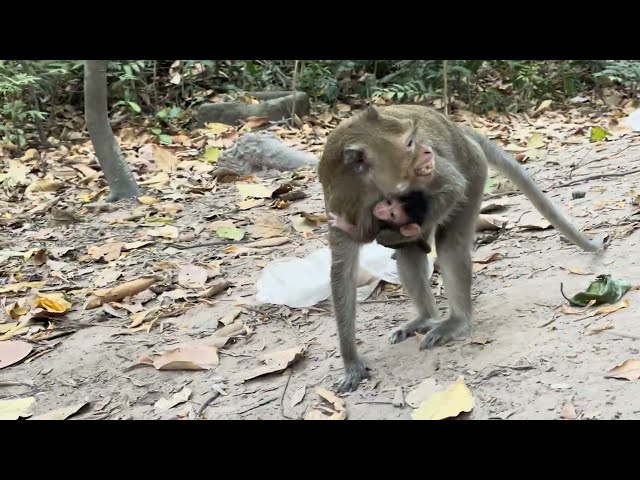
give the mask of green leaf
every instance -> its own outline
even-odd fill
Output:
[[[160,137],[159,138],[161,142],[161,143],[168,144],[172,144],[173,141],[171,136],[166,134],[162,134],[158,136]]]
[[[499,181],[495,178],[491,178],[491,177],[487,179],[485,186],[484,193],[491,193],[496,186],[498,182]]]
[[[174,107],[170,109],[169,115],[172,119],[173,118],[177,117],[181,112],[181,109],[178,107]]]
[[[220,154],[220,150],[218,148],[212,147],[208,147],[205,151],[201,158],[202,161],[209,163],[216,163]]]
[[[604,140],[608,135],[612,135],[610,134],[612,133],[603,128],[599,127],[595,126],[597,127],[592,127],[590,135],[590,141],[592,142],[596,142]]]
[[[161,135],[162,134],[162,130],[159,128],[151,128],[150,130],[153,134],[157,135]]]
[[[134,112],[139,113],[141,113],[141,108],[137,103],[130,101],[129,100],[128,104]]]
[[[216,234],[221,238],[233,240],[237,241],[241,240],[244,236],[245,230],[235,227],[221,227],[216,230]]]
[[[610,275],[599,275],[589,286],[586,291],[580,292],[576,294],[571,298],[566,299],[574,306],[586,307],[591,300],[595,300],[594,306],[605,303],[617,303],[632,286],[629,282],[624,280],[612,279]]]

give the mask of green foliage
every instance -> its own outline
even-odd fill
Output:
[[[294,62],[290,60],[263,61],[251,60],[115,60],[107,63],[109,105],[111,114],[142,122],[165,144],[183,126],[191,121],[193,108],[215,96],[236,94],[244,91],[293,89]],[[479,113],[495,110],[520,111],[528,109],[545,99],[552,99],[559,103],[607,82],[635,91],[640,84],[640,61],[589,61],[453,60],[446,63],[448,99]],[[46,134],[56,136],[62,128],[72,128],[83,116],[84,62],[80,60],[47,60],[43,61],[0,61],[0,133],[4,140],[22,146],[34,137],[35,121],[44,121]],[[393,102],[433,104],[444,100],[445,64],[442,60],[337,60],[299,61],[295,87],[306,92],[317,102],[333,103],[355,97],[363,101],[380,98]]]

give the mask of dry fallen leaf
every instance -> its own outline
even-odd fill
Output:
[[[0,294],[5,293],[10,293],[8,292],[16,293],[23,290],[30,288],[39,288],[43,286],[45,282],[39,281],[35,281],[31,282],[23,282],[6,285],[4,287],[0,287]]]
[[[463,378],[459,377],[457,381],[445,389],[435,393],[427,400],[421,403],[418,409],[412,413],[413,420],[439,420],[458,416],[461,412],[470,412],[474,407],[474,400],[471,392],[465,383]]]
[[[347,417],[347,412],[345,407],[343,401],[331,392],[323,388],[317,388],[316,391],[322,398],[332,404],[333,409],[323,408],[322,411],[319,409],[312,409],[304,417],[305,420],[345,420]],[[326,415],[325,413],[330,413],[330,415]]]
[[[86,310],[96,308],[100,306],[104,303],[119,301],[127,297],[133,296],[147,289],[162,278],[155,276],[150,276],[148,277],[144,277],[118,285],[110,289],[98,290],[94,291],[92,295],[87,301],[84,308]]]
[[[188,264],[182,266],[178,272],[178,284],[185,288],[203,288],[208,278],[208,271],[204,267]]]
[[[0,342],[0,369],[4,368],[17,363],[30,354],[33,349],[33,345],[27,342],[15,340],[5,341]]]
[[[476,231],[478,232],[488,230],[499,230],[508,223],[508,218],[496,215],[491,215],[479,214],[476,224]]]
[[[160,170],[167,172],[171,172],[176,170],[180,159],[168,150],[157,145],[151,143],[152,149],[153,159]]]
[[[84,407],[90,404],[87,402],[82,402],[73,405],[53,410],[44,414],[39,415],[31,418],[30,420],[64,420],[74,415],[80,411]]]
[[[613,329],[612,320],[607,321],[597,325],[591,326],[589,327],[585,333],[587,335],[592,335],[608,329]]]
[[[405,400],[408,405],[415,409],[419,407],[421,403],[431,397],[435,393],[442,390],[442,387],[438,385],[436,380],[432,378],[427,378],[420,383],[417,387],[407,394]]]
[[[273,352],[263,355],[263,361],[265,365],[243,373],[239,376],[242,381],[246,381],[261,376],[272,373],[281,372],[292,364],[300,359],[304,354],[305,350],[305,346],[297,346],[285,350]]]
[[[640,379],[640,360],[633,359],[629,359],[610,370],[609,370],[605,376],[605,378],[610,378],[623,379],[632,381]]]
[[[303,233],[303,234],[312,232],[317,226],[317,223],[311,222],[304,217],[305,216],[296,215],[291,217],[290,216],[290,220],[294,229],[298,232]]]
[[[586,271],[583,269],[579,267],[568,267],[567,270],[571,273],[579,275],[591,275],[591,272]]]
[[[157,401],[153,406],[159,411],[165,411],[170,409],[176,406],[189,400],[192,390],[185,386],[181,391],[176,393],[172,395],[171,399],[162,398]]]
[[[11,303],[5,307],[5,311],[12,320],[16,320],[25,315],[29,312],[30,308],[28,305],[20,305],[17,303]],[[2,327],[10,324],[0,324],[0,333],[3,333]]]
[[[67,311],[71,308],[72,304],[65,299],[63,293],[53,292],[54,293],[38,294],[36,298],[35,304],[37,308],[42,308],[49,312],[56,313],[63,313]]]
[[[251,218],[253,225],[248,226],[247,230],[254,239],[262,239],[274,237],[280,237],[284,236],[288,233],[288,229],[277,214],[271,213],[267,213],[257,216]]]
[[[295,407],[297,405],[302,402],[306,393],[306,385],[304,385],[293,393],[291,397],[290,404],[291,408]]]
[[[123,272],[112,269],[103,269],[99,274],[94,283],[95,287],[100,288],[105,287],[110,284],[117,280],[121,277]]]
[[[105,261],[110,262],[118,259],[125,244],[122,242],[111,242],[113,243],[108,243],[101,246],[94,246],[88,249],[88,253],[96,260],[104,259]]]
[[[138,362],[152,365],[159,370],[209,370],[217,366],[219,363],[217,348],[201,345],[185,345],[164,352],[157,358],[150,363],[147,356],[144,361]]]
[[[179,229],[176,227],[171,225],[167,225],[159,228],[150,229],[146,231],[147,234],[154,237],[160,237],[170,239],[177,239],[179,236]]]
[[[8,400],[0,400],[0,420],[16,420],[22,417],[23,418],[30,417],[34,413],[36,406],[36,401],[34,397],[27,397],[25,398],[20,398]]]
[[[243,248],[247,249],[252,248],[256,248],[273,247],[282,245],[290,242],[291,240],[286,237],[275,237],[246,243]]]
[[[547,229],[551,227],[551,223],[544,217],[536,211],[532,211],[524,214],[518,221],[516,226],[521,229],[526,230],[543,230]]]
[[[264,205],[267,201],[264,199],[247,199],[238,202],[238,209],[241,210],[249,210],[249,209]]]
[[[243,199],[250,197],[257,198],[270,198],[274,189],[264,184],[246,183],[237,183],[236,186],[238,192]]]
[[[568,401],[568,402],[564,404],[561,410],[561,418],[569,420],[573,420],[577,418],[575,407],[571,401]]]

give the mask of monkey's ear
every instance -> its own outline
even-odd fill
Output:
[[[346,146],[343,152],[343,158],[344,164],[353,168],[357,172],[363,171],[366,165],[366,153],[365,149],[361,146],[355,145]]]

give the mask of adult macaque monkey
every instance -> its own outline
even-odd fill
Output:
[[[422,225],[423,236],[435,231],[435,243],[449,305],[449,317],[439,322],[435,302],[427,281],[427,257],[415,241],[398,233],[395,239],[377,238],[378,242],[396,249],[399,277],[408,295],[418,311],[418,317],[391,332],[390,343],[397,343],[418,332],[426,334],[421,344],[421,349],[444,343],[468,333],[472,322],[472,305],[471,290],[472,272],[471,249],[489,165],[504,173],[529,199],[551,224],[571,241],[585,250],[595,252],[603,246],[603,242],[590,240],[575,228],[534,183],[526,171],[505,152],[478,132],[453,122],[435,110],[418,105],[399,105],[369,109],[341,123],[328,137],[318,170],[324,193],[327,211],[342,215],[352,224],[361,225],[371,219],[371,207],[385,196],[400,194],[410,189],[423,188],[428,198],[429,208]],[[360,244],[339,229],[331,228],[329,236],[332,256],[331,275],[332,294],[345,373],[338,385],[338,391],[343,392],[356,389],[361,380],[370,376],[357,351],[355,334],[356,280]],[[429,145],[427,157],[433,162],[431,171],[423,176],[425,155],[419,155],[425,145]]]

